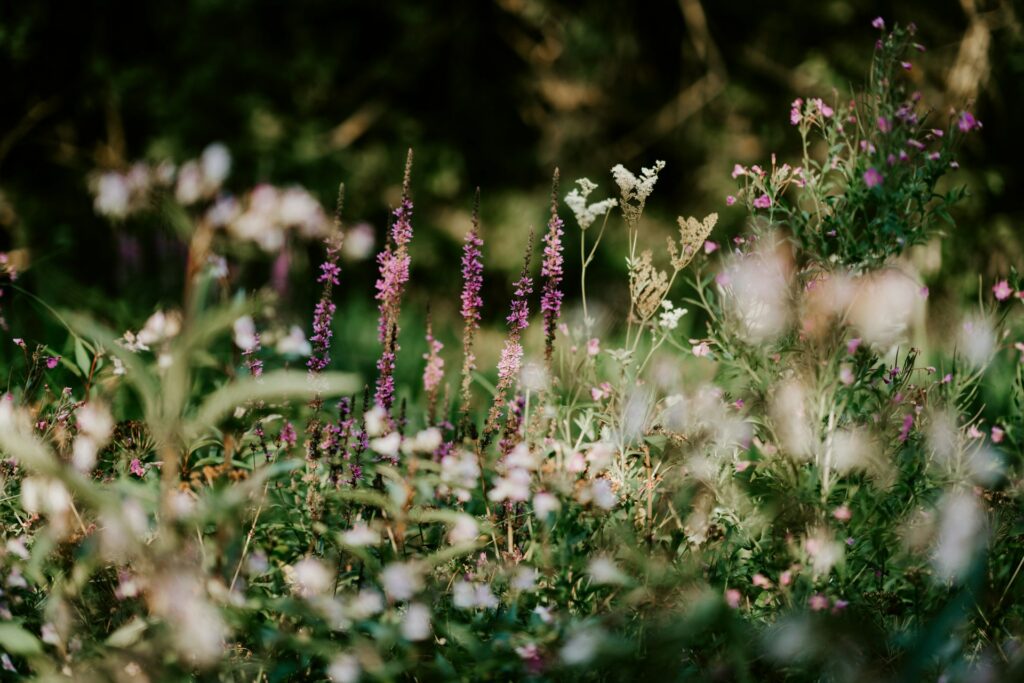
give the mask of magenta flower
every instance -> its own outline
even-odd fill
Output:
[[[861,344],[862,340],[859,338],[854,338],[849,340],[847,344],[847,350],[848,354],[854,354],[857,350]]]
[[[771,198],[767,194],[763,194],[753,200],[753,206],[756,208],[763,209],[771,207],[772,202]]]
[[[997,300],[1002,301],[1008,298],[1012,295],[1013,291],[1009,285],[1007,280],[1004,279],[995,284],[992,289],[994,295]]]
[[[892,125],[891,120],[885,117],[879,116],[876,121],[877,125],[880,132],[885,133],[889,133],[892,129]]]
[[[881,30],[885,30],[885,24],[884,20],[880,15],[872,21],[871,25],[876,29]]]
[[[961,132],[968,132],[982,126],[973,115],[968,110],[961,113],[958,122],[958,127]]]
[[[868,188],[873,188],[883,184],[883,175],[878,170],[873,167],[869,167],[863,174],[863,180]]]
[[[914,423],[914,415],[908,413],[904,418],[898,438],[899,442],[902,443],[906,442],[909,437],[909,435]]]
[[[734,167],[731,173],[731,177],[734,179],[738,177],[747,173],[747,171],[742,165],[738,164],[734,164]]]
[[[719,246],[717,243],[709,240],[704,241],[704,251],[707,256],[713,253],[718,250]]]
[[[725,200],[727,206],[732,206],[734,205],[736,201],[736,197],[732,195],[728,195]]]
[[[46,359],[45,363],[48,369],[53,369],[57,366],[61,359],[61,356],[51,356]]]
[[[130,461],[129,468],[130,472],[135,476],[142,478],[145,474],[145,470],[139,458],[134,458]]]
[[[798,98],[791,103],[790,121],[792,125],[798,125],[801,120],[801,109],[804,101],[800,98]]]
[[[410,179],[412,160],[412,149],[408,154],[403,183],[403,191],[401,203],[393,212],[395,220],[391,230],[390,241],[378,255],[379,277],[375,284],[379,312],[378,339],[381,343],[385,342],[391,327],[397,325],[400,309],[401,298],[409,276],[411,258],[408,252],[408,245],[414,235],[411,221],[413,210],[413,204],[410,197]]]
[[[901,66],[904,70],[908,71],[912,70],[912,63],[907,61],[901,61]]]
[[[543,325],[545,340],[545,359],[550,364],[552,356],[555,332],[563,298],[561,287],[563,275],[563,247],[561,242],[563,221],[557,214],[557,202],[558,172],[556,168],[552,182],[551,215],[548,224],[548,229],[544,238],[544,256],[541,268],[541,277],[546,278],[542,288],[540,307],[543,318]]]

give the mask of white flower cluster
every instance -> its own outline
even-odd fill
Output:
[[[587,198],[598,186],[587,178],[582,178],[575,181],[579,186],[568,193],[565,198],[565,202],[573,212],[581,231],[589,228],[599,216],[605,215],[609,210],[618,204],[616,199],[610,198],[587,205]]]
[[[307,191],[300,187],[279,188],[265,184],[256,187],[240,201],[231,196],[220,197],[208,210],[205,217],[213,227],[222,227],[235,238],[256,243],[263,250],[270,253],[280,250],[284,245],[287,231],[292,228],[305,238],[322,238],[329,226],[328,217],[319,202]]]
[[[525,444],[519,444],[505,458],[503,463],[504,474],[497,479],[488,494],[489,499],[496,502],[504,501],[521,502],[528,500],[530,496],[531,472],[537,469],[538,464],[535,456]]]
[[[99,214],[114,219],[123,219],[134,213],[148,208],[154,190],[173,188],[175,199],[183,205],[187,206],[216,195],[230,172],[231,164],[231,154],[223,144],[215,143],[205,148],[199,159],[187,161],[179,169],[172,163],[164,161],[154,166],[142,161],[136,162],[126,171],[105,171],[94,176],[91,186],[94,197],[94,210]]]
[[[672,302],[667,298],[661,303],[663,310],[660,314],[659,323],[662,328],[670,330],[676,329],[680,318],[688,313],[688,309],[682,308],[675,308]]]
[[[619,188],[624,202],[635,202],[642,205],[650,195],[658,179],[658,174],[666,165],[665,161],[658,160],[651,169],[646,167],[641,169],[641,173],[639,178],[619,163],[610,170]]]

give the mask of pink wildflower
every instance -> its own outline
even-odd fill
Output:
[[[873,188],[883,183],[883,176],[878,170],[873,167],[870,167],[864,172],[863,177],[865,184],[868,188]]]
[[[844,504],[834,510],[832,514],[835,519],[841,522],[848,522],[852,517],[852,513],[849,507]]]
[[[973,115],[967,111],[961,113],[958,122],[958,127],[961,132],[967,132],[981,127],[981,125]]]
[[[747,171],[741,164],[735,164],[731,174],[731,177],[735,179],[736,178],[747,173]]]
[[[725,600],[728,606],[733,609],[738,609],[741,602],[742,596],[739,590],[735,589],[728,589],[725,593]]]
[[[1002,442],[1004,437],[1005,433],[1003,429],[997,426],[993,426],[991,429],[991,441],[997,444]]]
[[[992,289],[994,295],[997,300],[1002,301],[1008,298],[1012,295],[1013,291],[1009,285],[1007,280],[1004,279],[995,284]]]
[[[756,208],[763,209],[771,207],[772,202],[771,198],[766,194],[762,194],[753,201],[753,206]]]
[[[141,478],[145,475],[145,469],[141,463],[140,459],[135,458],[130,461],[129,467],[130,473],[138,477]]]
[[[48,356],[45,362],[48,369],[53,369],[57,366],[61,359],[61,356]]]
[[[822,611],[828,609],[829,605],[829,599],[824,594],[816,593],[809,598],[808,603],[809,606],[812,611]]]
[[[548,230],[544,238],[544,257],[541,268],[541,277],[546,278],[542,288],[540,307],[542,315],[545,340],[545,359],[550,364],[552,358],[556,324],[560,313],[563,296],[561,285],[563,274],[563,247],[561,242],[563,221],[557,214],[557,196],[559,172],[556,168],[552,182],[551,215],[548,224]]]
[[[848,354],[855,354],[857,350],[861,344],[862,340],[859,338],[854,338],[849,340],[847,344],[847,350]]]
[[[884,20],[880,15],[872,21],[871,26],[879,30],[885,30],[885,24]]]
[[[728,195],[725,201],[727,206],[733,206],[736,202],[736,197],[732,195]]]

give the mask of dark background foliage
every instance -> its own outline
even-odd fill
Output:
[[[196,0],[146,3],[93,0],[73,3],[41,2],[5,3],[0,11],[0,249],[24,248],[32,267],[20,283],[54,305],[99,309],[122,325],[135,324],[158,303],[178,300],[181,274],[179,241],[159,218],[112,227],[93,214],[85,176],[94,169],[119,168],[138,158],[185,160],[213,141],[223,141],[235,156],[229,187],[240,192],[258,182],[302,183],[330,207],[339,180],[348,184],[348,218],[369,221],[381,233],[397,194],[405,148],[414,147],[418,156],[413,181],[417,209],[414,275],[420,299],[443,288],[454,302],[457,251],[475,186],[481,185],[489,265],[503,272],[487,286],[502,301],[528,226],[543,224],[548,178],[557,164],[566,182],[584,174],[613,190],[607,168],[620,161],[633,169],[659,158],[669,161],[652,204],[653,217],[723,210],[723,234],[743,228],[739,209],[724,211],[732,163],[766,163],[772,151],[791,160],[800,141],[788,122],[788,103],[797,96],[841,96],[864,81],[876,32],[870,19],[918,23],[920,40],[929,47],[910,73],[941,117],[950,106],[971,106],[986,126],[963,152],[962,169],[953,181],[968,184],[972,195],[959,214],[960,225],[944,242],[939,295],[974,296],[980,274],[988,278],[1022,261],[1021,140],[1016,114],[1024,109],[1024,59],[1019,6],[995,0],[876,2],[857,0],[794,2],[659,0],[632,3],[531,0],[397,2]],[[127,272],[116,247],[116,231],[132,231],[143,237],[145,267]],[[348,288],[370,295],[372,261],[347,269]],[[620,269],[619,258],[610,247],[599,267]],[[307,310],[308,291],[295,290]]]

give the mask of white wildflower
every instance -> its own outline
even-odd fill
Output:
[[[251,316],[241,316],[233,324],[233,337],[235,345],[244,352],[252,351],[259,344],[255,324]]]
[[[566,195],[565,202],[573,212],[581,230],[585,230],[591,226],[597,218],[604,215],[612,208],[618,205],[617,199],[611,198],[587,205],[587,197],[597,188],[596,184],[586,178],[582,178],[575,181],[580,188],[575,188]]]
[[[419,603],[412,603],[406,612],[403,616],[401,627],[402,636],[407,640],[414,641],[420,641],[429,638],[431,633],[431,614],[428,607]]]
[[[360,547],[370,546],[379,543],[380,539],[380,534],[363,522],[358,522],[349,530],[342,534],[342,541],[349,546]]]
[[[616,564],[612,559],[603,556],[601,557],[593,558],[588,565],[587,571],[592,581],[596,584],[623,584],[629,579]]]
[[[418,567],[411,563],[391,563],[381,573],[381,581],[385,591],[389,597],[395,600],[407,600],[423,588],[423,580]]]
[[[670,300],[666,299],[662,301],[662,310],[659,316],[659,323],[661,327],[670,330],[676,329],[680,318],[688,313],[688,309],[682,308],[675,308],[673,304]]]
[[[289,329],[288,334],[279,338],[275,347],[276,352],[282,355],[292,355],[305,357],[310,355],[312,350],[311,345],[301,327],[294,325]]]
[[[353,654],[344,653],[334,657],[329,665],[327,673],[332,683],[357,683],[361,675],[361,669],[357,659]]]

